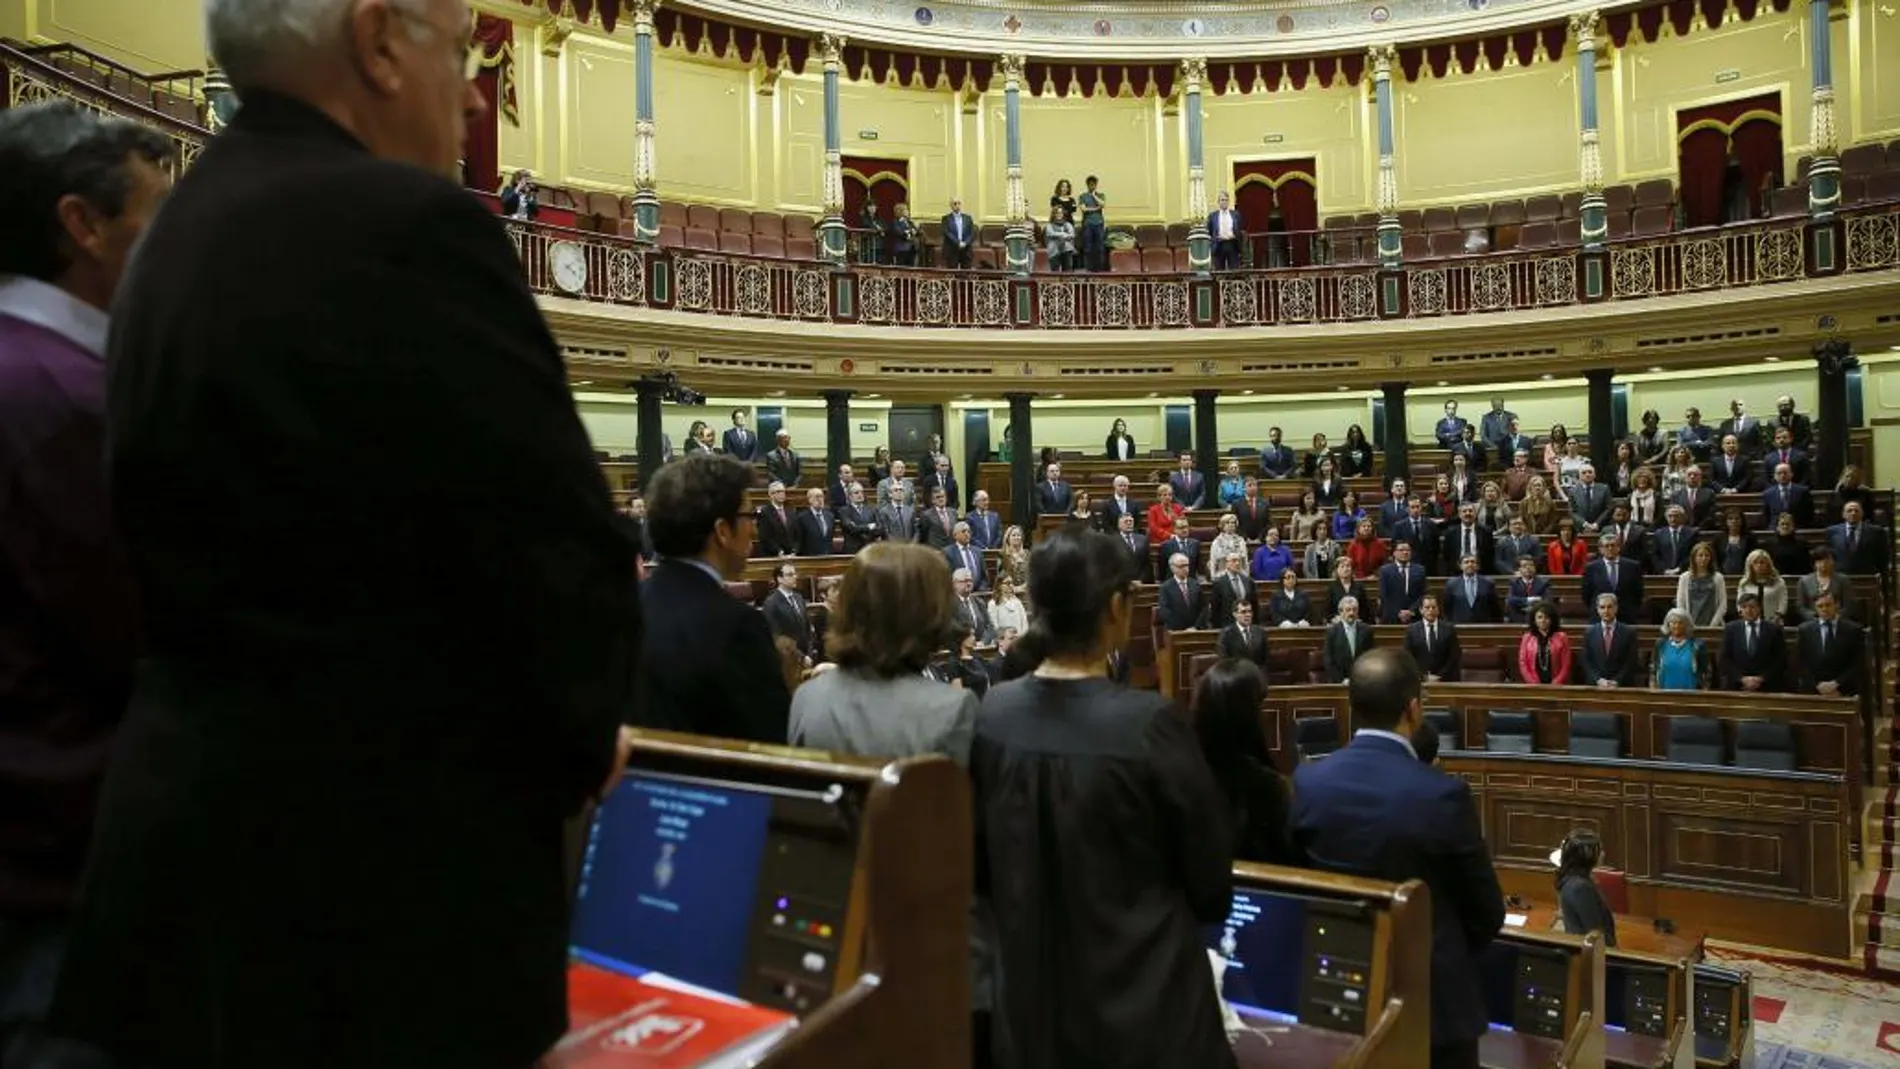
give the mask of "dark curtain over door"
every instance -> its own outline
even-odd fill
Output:
[[[1772,93],[1678,111],[1679,197],[1686,227],[1718,225],[1734,214],[1752,218],[1760,216],[1764,182],[1772,189],[1782,183],[1781,103],[1779,94]]]
[[[897,203],[909,201],[907,160],[849,156],[843,156],[841,160],[843,175],[844,207],[847,224],[856,227],[865,199],[870,199],[876,206],[880,221],[887,225],[894,217],[894,208]],[[919,215],[917,206],[911,205],[913,218]]]
[[[1311,262],[1311,236],[1318,228],[1316,181],[1316,161],[1312,158],[1238,162],[1233,165],[1234,204],[1241,213],[1249,234],[1264,234],[1284,228],[1289,266],[1308,266]],[[1256,238],[1251,241],[1253,267],[1268,266],[1268,239]],[[1273,204],[1277,195],[1280,219],[1273,222]]]

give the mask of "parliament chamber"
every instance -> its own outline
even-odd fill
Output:
[[[464,184],[498,216],[554,338],[610,493],[644,538],[655,477],[694,453],[735,455],[756,469],[743,503],[759,539],[724,589],[747,606],[794,605],[790,626],[768,613],[794,689],[822,673],[834,592],[869,542],[922,542],[965,579],[964,649],[946,633],[928,671],[947,686],[991,685],[1024,626],[1029,555],[1060,531],[1086,527],[1128,543],[1133,612],[1110,672],[1187,710],[1202,678],[1240,650],[1266,681],[1257,716],[1273,769],[1286,778],[1351,746],[1358,730],[1342,672],[1368,648],[1455,647],[1428,667],[1422,702],[1443,772],[1468,788],[1508,912],[1475,966],[1486,1019],[1484,1067],[1750,1067],[1757,1044],[1750,971],[1710,944],[1888,980],[1900,974],[1900,741],[1896,741],[1895,457],[1900,455],[1900,21],[1873,0],[1642,0],[1618,5],[1245,0],[1217,5],[957,0],[474,0],[469,65],[488,112],[469,130]],[[639,729],[622,784],[571,829],[570,1030],[546,1065],[970,1066],[972,891],[986,877],[963,763],[922,754],[889,761],[799,746]],[[1226,922],[1201,926],[1239,1066],[1423,1067],[1433,1038],[1434,904],[1426,884],[1235,860]],[[194,0],[3,0],[0,35],[8,107],[61,98],[160,129],[184,174],[242,104],[206,57]],[[1600,839],[1616,938],[1563,930],[1551,852],[1581,829]],[[1541,613],[1573,650],[1553,669]],[[1529,572],[1498,543],[1527,537]],[[1673,649],[1699,651],[1682,686]]]

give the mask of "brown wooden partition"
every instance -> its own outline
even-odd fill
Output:
[[[858,813],[857,855],[831,999],[810,1013],[757,1063],[763,1069],[884,1069],[899,1064],[916,1069],[967,1069],[971,1061],[968,919],[973,876],[973,830],[967,774],[944,757],[921,757],[886,763],[820,752],[640,730],[628,769],[769,786],[839,791],[845,811]]]
[[[1253,1035],[1241,1035],[1233,1047],[1241,1069],[1317,1069],[1323,1067],[1366,1069],[1415,1069],[1429,1061],[1432,910],[1427,886],[1421,881],[1394,884],[1307,870],[1241,863],[1234,866],[1235,891],[1323,900],[1362,909],[1372,924],[1372,953],[1362,989],[1365,1011],[1362,1029],[1340,1031],[1335,1024],[1304,1020],[1286,1027],[1276,1020],[1267,1043]],[[1282,966],[1309,969],[1313,964],[1304,952],[1297,962],[1282,962]]]
[[[1692,994],[1692,1020],[1695,1042],[1695,1065],[1700,1069],[1748,1069],[1755,1065],[1755,1046],[1752,1028],[1752,982],[1748,971],[1704,964],[1696,966]]]
[[[1601,1069],[1605,1064],[1605,1035],[1603,1009],[1605,980],[1602,938],[1594,933],[1581,937],[1553,933],[1505,930],[1496,937],[1499,943],[1535,951],[1556,951],[1564,955],[1566,964],[1561,1024],[1555,1037],[1536,1036],[1521,1028],[1509,1032],[1495,1027],[1480,1040],[1480,1064],[1486,1069]]]

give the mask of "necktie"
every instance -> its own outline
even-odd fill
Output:
[[[1243,594],[1243,588],[1240,579],[1236,574],[1230,577],[1230,586],[1237,600]]]
[[[1751,657],[1754,653],[1756,648],[1757,632],[1757,623],[1751,622],[1748,626],[1748,640],[1747,647]]]
[[[1821,630],[1821,648],[1824,653],[1831,642],[1833,626],[1831,622],[1823,622]]]
[[[1610,584],[1612,588],[1617,586],[1617,562],[1613,560],[1609,562],[1607,572]]]
[[[1409,568],[1402,568],[1401,570],[1403,585],[1403,591],[1409,598],[1409,584],[1410,572]]]
[[[1468,606],[1475,606],[1475,585],[1473,579],[1467,575],[1465,582],[1465,589]]]
[[[786,518],[784,509],[780,507],[776,509],[779,522],[783,526],[786,522]]]
[[[1432,651],[1435,646],[1435,624],[1428,624],[1426,630],[1426,643],[1428,652]]]
[[[1342,628],[1344,632],[1349,649],[1349,655],[1356,657],[1356,628],[1351,624],[1341,624]]]
[[[1605,657],[1611,655],[1613,636],[1613,629],[1607,625],[1603,625],[1601,629],[1603,637],[1603,646]]]
[[[1850,557],[1854,554],[1857,548],[1858,540],[1858,525],[1849,528],[1847,543],[1848,553]]]

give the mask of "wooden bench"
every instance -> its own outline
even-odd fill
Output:
[[[1693,984],[1693,1013],[1695,1064],[1700,1069],[1747,1069],[1755,1064],[1754,1038],[1752,1031],[1752,981],[1747,971],[1707,964],[1695,966]]]
[[[1694,1069],[1695,1043],[1691,1016],[1694,966],[1687,958],[1661,956],[1617,948],[1606,948],[1604,1018],[1606,1064],[1617,1069]]]
[[[1602,938],[1594,933],[1583,936],[1506,929],[1484,950],[1479,962],[1491,1030],[1479,1040],[1479,1063],[1486,1069],[1601,1069],[1605,1064],[1604,998],[1605,978]]]

